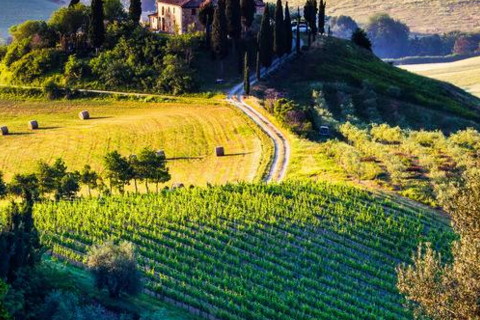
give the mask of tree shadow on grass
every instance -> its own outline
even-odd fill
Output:
[[[201,160],[205,158],[206,157],[173,157],[171,158],[166,158],[167,161],[184,160]]]
[[[223,156],[224,157],[229,157],[242,156],[254,153],[252,152],[243,152],[241,153],[232,153],[228,154],[228,153]]]

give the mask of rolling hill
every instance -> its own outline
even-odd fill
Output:
[[[480,97],[480,56],[459,61],[447,63],[416,64],[414,65],[405,65],[399,66],[402,68],[415,73],[443,81],[449,82],[460,87],[473,94]]]
[[[219,98],[206,99],[198,98],[167,98],[165,102],[117,101],[113,99],[95,100],[50,101],[42,100],[23,100],[3,98],[0,102],[0,117],[1,125],[7,125],[12,134],[8,136],[0,136],[0,168],[9,180],[13,174],[23,172],[32,172],[39,160],[50,162],[61,156],[71,169],[80,170],[86,163],[102,173],[104,155],[109,151],[116,150],[125,155],[135,154],[145,147],[164,149],[172,175],[172,183],[180,182],[186,185],[260,180],[269,160],[271,149],[270,141],[266,137],[248,118]],[[224,146],[227,157],[219,158],[213,154],[215,146]],[[83,110],[88,110],[93,118],[87,121],[79,120],[77,114]],[[39,120],[40,130],[32,131],[27,128],[28,120]]]
[[[328,2],[327,7],[327,14],[331,16],[347,15],[351,16],[360,23],[366,23],[371,15],[378,13],[387,13],[407,24],[413,32],[424,33],[443,33],[457,30],[467,32],[480,31],[480,0],[373,0],[369,1],[359,0],[338,0]],[[304,4],[303,0],[289,1],[290,6],[295,7],[299,6],[302,8]]]

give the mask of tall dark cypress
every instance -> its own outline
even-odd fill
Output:
[[[250,93],[250,72],[249,67],[248,52],[246,52],[244,58],[244,91],[246,95],[249,95]]]
[[[96,48],[100,48],[104,42],[105,38],[104,14],[103,7],[103,0],[92,0],[91,5],[90,27],[89,38],[92,45]]]
[[[261,51],[257,50],[256,57],[256,70],[255,68],[256,73],[256,77],[258,81],[261,79],[261,65],[260,56],[260,52]]]
[[[300,24],[301,20],[300,11],[298,7],[297,8],[297,20],[296,37],[295,39],[296,43],[296,53],[299,54],[301,49],[300,47],[301,43],[300,38]]]
[[[211,40],[212,50],[216,58],[221,61],[221,72],[223,76],[223,59],[227,56],[228,52],[227,24],[225,14],[225,0],[219,0],[216,8],[215,9],[213,21],[212,26],[211,36]]]
[[[241,8],[241,15],[243,24],[247,30],[248,29],[252,26],[256,10],[255,4],[255,0],[241,0],[240,4]]]
[[[292,45],[293,37],[291,19],[288,4],[288,2],[286,2],[285,11],[284,25],[285,31],[285,53],[289,54],[290,53],[292,49]]]
[[[277,0],[275,11],[275,17],[274,38],[274,42],[273,49],[276,55],[280,57],[285,53],[285,30],[283,14],[283,8],[281,0]]]
[[[240,0],[226,0],[225,12],[227,23],[227,30],[228,34],[231,38],[236,40],[240,38],[241,32],[241,17]]]
[[[325,33],[325,27],[326,9],[326,0],[320,0],[319,12],[318,17],[318,32],[322,35],[326,34]]]
[[[71,0],[69,4],[69,8],[70,7],[76,6],[75,5],[80,3],[80,0]]]
[[[141,16],[142,12],[142,5],[141,0],[130,0],[129,13],[129,17],[132,23],[134,24],[138,24],[140,21]]]
[[[264,12],[259,32],[257,38],[261,65],[266,67],[270,67],[272,63],[273,53],[272,28],[271,26],[269,10],[269,6],[267,5]]]
[[[308,46],[310,47],[311,42],[312,30],[312,21],[314,18],[314,13],[313,9],[312,2],[311,0],[307,0],[304,6],[304,8],[303,12],[304,18],[307,24],[308,32]]]

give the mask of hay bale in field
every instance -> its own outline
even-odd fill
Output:
[[[28,125],[31,130],[35,130],[39,129],[39,126],[38,121],[34,120],[31,121],[30,120]]]
[[[81,111],[79,114],[79,118],[82,120],[88,120],[90,119],[90,115],[88,111],[84,110],[85,111]]]
[[[176,183],[172,185],[172,190],[180,189],[185,187],[183,183]]]
[[[220,147],[216,147],[215,149],[215,153],[217,157],[221,157],[225,156],[225,151],[224,147],[218,146]]]
[[[4,136],[9,134],[9,132],[8,128],[9,127],[4,126],[0,127],[0,135]]]
[[[166,155],[164,150],[158,150],[157,152],[156,150],[156,155],[159,157],[166,158]]]

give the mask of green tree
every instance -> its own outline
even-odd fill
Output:
[[[58,189],[56,191],[55,195],[55,199],[58,201],[62,199],[70,201],[74,200],[77,194],[80,189],[80,173],[76,172],[69,172],[64,176],[63,176],[59,183]]]
[[[33,199],[34,201],[39,199],[40,192],[39,191],[39,182],[37,176],[34,174],[16,174],[7,186],[8,188],[8,192],[16,196],[22,197],[25,199]]]
[[[214,16],[215,8],[212,2],[213,1],[205,1],[201,6],[199,12],[199,20],[201,24],[205,27],[205,35],[206,35],[205,39],[207,46],[209,46],[211,42],[211,29]]]
[[[317,30],[316,25],[317,25],[316,20],[317,22],[317,11],[318,9],[316,4],[316,0],[307,0],[304,7],[304,18],[307,23],[308,27],[308,46],[310,46],[313,38],[314,41]]]
[[[141,17],[142,11],[142,5],[141,0],[130,0],[129,13],[129,17],[131,21],[134,25],[138,25],[139,22]]]
[[[244,91],[246,95],[249,95],[250,93],[250,73],[248,56],[248,52],[246,52],[244,58]]]
[[[157,81],[157,87],[160,91],[170,93],[176,95],[193,91],[196,87],[193,71],[187,63],[179,55],[168,54],[163,57],[163,63],[164,67]]]
[[[410,30],[407,25],[399,21],[395,20],[386,14],[379,14],[372,17],[366,27],[366,31],[372,43],[373,50],[378,57],[387,58],[398,58],[408,54]]]
[[[299,8],[297,6],[297,24],[295,41],[296,43],[295,48],[296,46],[296,53],[299,54],[300,54],[301,48],[300,49],[301,44],[300,33],[300,27],[301,17]]]
[[[293,36],[291,20],[288,4],[286,1],[285,10],[284,26],[285,30],[285,53],[289,54],[292,50],[292,46]]]
[[[73,51],[79,48],[82,44],[83,35],[87,30],[90,15],[89,8],[82,4],[75,4],[77,5],[61,8],[54,12],[48,22],[49,25],[56,31],[60,38],[62,47],[64,51]]]
[[[71,0],[69,4],[69,7],[72,7],[80,3],[80,0]]]
[[[256,10],[255,4],[255,0],[241,0],[240,4],[242,21],[244,26],[247,30],[251,27],[254,20],[254,18]]]
[[[116,151],[112,151],[105,156],[104,161],[105,165],[106,175],[110,182],[110,190],[117,188],[120,193],[123,194],[126,187],[134,177],[134,171],[128,159],[122,156]]]
[[[62,159],[58,158],[51,167],[46,162],[42,161],[38,162],[38,167],[36,175],[38,179],[39,185],[39,190],[41,194],[49,194],[53,192],[57,193],[60,192],[61,184],[62,179],[67,175],[67,167]]]
[[[109,242],[101,246],[96,246],[92,248],[88,254],[87,265],[94,277],[96,287],[101,290],[106,288],[111,298],[118,298],[121,293],[131,294],[135,294],[139,292],[141,287],[140,276],[137,266],[135,248],[131,243],[123,242],[118,245]]]
[[[480,173],[475,172],[468,175],[458,188],[450,188],[453,192],[444,204],[446,211],[450,213],[454,230],[459,236],[459,240],[455,241],[452,246],[453,259],[446,264],[440,254],[434,251],[430,243],[424,244],[419,246],[417,254],[413,258],[413,264],[408,266],[402,265],[397,268],[398,278],[398,290],[411,301],[417,316],[425,316],[429,319],[441,320],[448,319],[457,320],[480,319],[480,183]]]
[[[11,319],[11,318],[4,304],[4,299],[8,291],[8,287],[6,283],[1,280],[0,281],[0,319],[7,320]]]
[[[7,190],[7,185],[4,180],[3,177],[3,173],[4,172],[0,171],[0,199],[4,198],[7,194],[8,188]]]
[[[135,174],[139,179],[144,181],[147,192],[149,192],[149,182],[155,182],[157,193],[159,189],[159,184],[165,182],[169,181],[171,177],[168,169],[166,166],[166,160],[164,156],[160,156],[153,150],[148,148],[144,148],[139,154],[134,164],[134,168]]]
[[[105,40],[105,32],[104,17],[103,0],[92,0],[91,5],[90,23],[89,38],[90,42],[93,47],[97,49],[101,47]]]
[[[258,49],[256,52],[256,66],[255,70],[256,78],[258,81],[261,79],[261,67],[260,52]]]
[[[320,0],[319,8],[318,21],[318,31],[321,35],[325,34],[325,28],[326,10],[326,0]]]
[[[278,57],[281,57],[285,53],[285,49],[286,45],[285,43],[286,39],[283,12],[283,8],[281,0],[277,0],[275,11],[274,39],[273,50]]]
[[[124,21],[127,17],[124,7],[121,1],[119,0],[104,0],[104,5],[103,3],[104,11],[104,16],[107,21],[111,22],[120,21]]]
[[[360,28],[357,28],[353,33],[351,39],[351,41],[357,45],[357,46],[361,47],[370,51],[372,51],[372,44],[368,37],[368,36],[364,30]]]
[[[225,13],[227,24],[227,32],[230,37],[236,42],[240,37],[241,33],[241,17],[240,0],[226,0]]]
[[[99,175],[94,171],[93,171],[90,165],[85,165],[80,174],[80,183],[86,186],[87,186],[88,190],[89,196],[91,196],[91,190],[98,188],[99,184],[98,185]]]
[[[272,30],[269,11],[269,6],[267,5],[264,12],[262,19],[260,29],[257,38],[261,65],[267,68],[271,66],[273,57],[273,51]]]
[[[220,66],[222,77],[224,73],[223,70],[224,70],[223,59],[227,56],[228,52],[227,24],[225,13],[225,0],[219,0],[216,8],[215,9],[214,17],[212,25],[212,37],[211,41],[212,49],[214,53],[216,58],[220,60]]]
[[[33,217],[33,201],[31,197],[25,199],[21,205],[12,202],[6,212],[6,222],[0,231],[0,279],[5,279],[8,283],[12,283],[17,277],[19,272],[25,268],[34,266],[39,260],[41,247],[38,233],[35,227]]]

